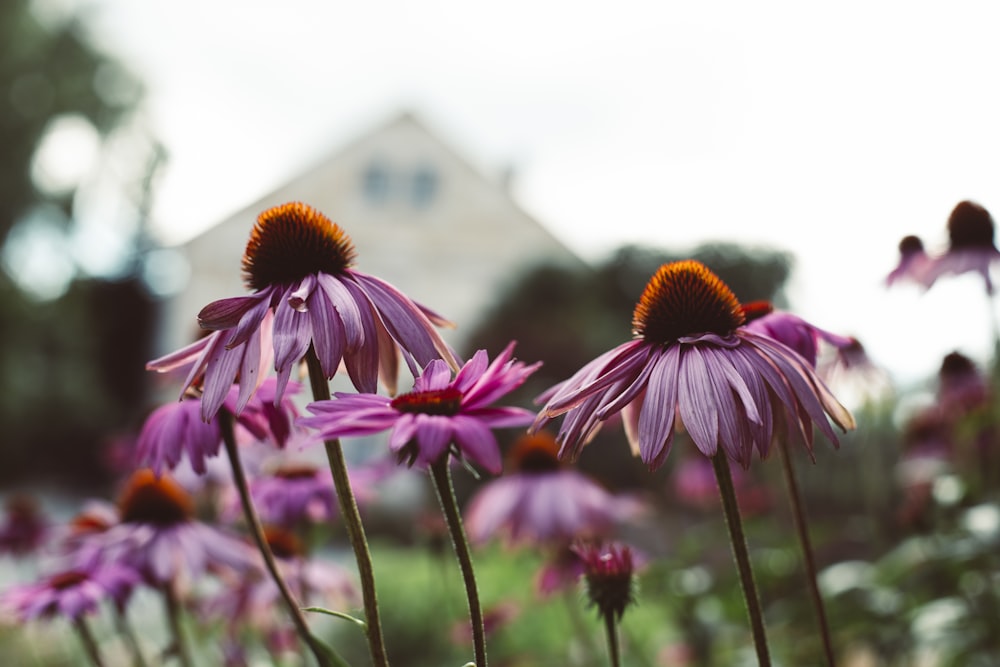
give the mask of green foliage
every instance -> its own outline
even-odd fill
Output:
[[[119,281],[77,280],[61,298],[42,302],[22,292],[0,270],[0,421],[5,428],[0,482],[25,482],[42,477],[98,482],[108,474],[97,448],[114,432],[131,428],[145,395],[142,369],[152,335],[152,304],[139,280],[127,276]],[[7,240],[10,230],[40,204],[62,212],[45,217],[72,226],[75,191],[45,192],[32,181],[32,159],[52,120],[68,115],[87,120],[102,139],[124,123],[140,98],[141,88],[120,64],[94,47],[82,22],[73,17],[40,19],[30,0],[11,0],[0,4],[0,33],[4,46],[0,57],[0,146],[0,247]]]
[[[30,167],[33,154],[49,122],[61,114],[77,114],[88,120],[102,136],[112,130],[136,104],[140,91],[138,83],[119,63],[97,51],[87,38],[82,25],[76,20],[59,23],[40,21],[33,12],[31,0],[5,0],[0,6],[0,39],[5,47],[0,52],[0,90],[6,91],[0,102],[0,144],[4,147],[0,159],[0,246],[18,218],[33,205],[50,200],[68,212],[73,193],[50,196],[36,190],[31,178]]]

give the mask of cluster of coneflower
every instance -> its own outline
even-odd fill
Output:
[[[488,617],[481,608],[470,546],[504,534],[510,543],[545,545],[552,559],[537,581],[543,593],[585,581],[588,597],[606,624],[611,665],[621,664],[615,626],[636,598],[636,569],[647,557],[627,544],[612,542],[613,527],[643,513],[640,502],[611,494],[569,465],[607,420],[620,416],[628,443],[651,471],[662,467],[682,429],[711,466],[722,503],[759,663],[770,664],[769,646],[729,463],[744,471],[756,460],[781,458],[826,662],[835,662],[788,444],[800,442],[811,456],[815,429],[837,446],[836,426],[845,432],[856,425],[816,370],[818,346],[829,345],[848,364],[865,358],[857,340],[825,331],[767,304],[741,304],[728,286],[700,262],[684,261],[663,265],[651,278],[633,311],[633,338],[596,358],[539,397],[539,411],[497,404],[539,367],[515,360],[513,342],[491,359],[483,349],[464,361],[437,332],[448,321],[386,282],[355,269],[355,250],[345,231],[305,203],[290,203],[262,212],[253,228],[242,265],[249,294],[211,302],[197,316],[208,335],[147,365],[151,370],[178,374],[181,398],[150,413],[136,444],[139,469],[127,480],[116,506],[97,506],[80,513],[54,543],[58,566],[34,584],[9,590],[3,602],[23,619],[61,615],[74,624],[94,665],[106,664],[86,619],[104,599],[112,602],[125,629],[131,592],[145,586],[162,596],[172,632],[168,653],[191,665],[177,611],[193,580],[208,575],[239,584],[201,605],[204,611],[230,619],[226,655],[241,653],[241,623],[259,623],[278,645],[289,645],[289,627],[320,665],[344,665],[344,659],[314,634],[304,608],[355,620],[365,634],[373,666],[390,665],[380,617],[375,573],[359,508],[375,482],[390,474],[392,462],[349,469],[340,440],[385,433],[394,463],[427,471],[436,491],[467,591],[474,666],[485,667]],[[989,264],[998,253],[992,242],[992,221],[982,207],[963,201],[948,224],[953,249],[932,261],[912,237],[902,243],[903,261],[888,281],[908,278],[927,286],[947,272],[975,270],[989,280]],[[452,486],[453,462],[499,475],[505,462],[493,429],[528,427],[507,458],[507,472],[482,487],[462,515]],[[333,521],[344,525],[358,569],[352,573],[310,557],[301,529]],[[191,489],[209,487],[223,460],[233,487],[220,514],[241,520],[248,539],[198,520]],[[290,441],[324,448],[327,467],[289,456]],[[304,417],[292,401],[303,369],[313,396]],[[356,391],[331,393],[329,382],[343,371]],[[398,392],[400,360],[414,380],[408,391]],[[137,661],[143,660],[138,642],[131,642]],[[560,418],[555,435],[545,427]]]

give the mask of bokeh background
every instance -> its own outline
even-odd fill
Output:
[[[196,307],[239,289],[239,255],[254,217],[265,205],[312,195],[349,233],[356,224],[361,255],[432,307],[454,302],[462,316],[454,339],[464,352],[519,340],[519,356],[547,364],[523,399],[629,335],[631,308],[647,278],[662,261],[695,255],[717,270],[743,300],[768,298],[825,329],[860,339],[892,391],[848,394],[863,426],[838,453],[823,450],[806,486],[817,517],[822,564],[864,563],[866,586],[833,615],[886,664],[920,644],[920,606],[959,598],[969,616],[935,608],[950,624],[974,616],[983,624],[957,642],[969,652],[942,664],[986,664],[996,641],[995,563],[975,548],[961,557],[932,550],[970,528],[961,509],[995,502],[994,478],[965,480],[959,467],[929,496],[930,514],[900,518],[906,502],[896,469],[911,415],[933,399],[943,356],[959,350],[989,375],[994,365],[996,308],[977,275],[952,278],[927,291],[884,287],[903,235],[918,234],[932,252],[945,249],[947,213],[963,198],[1000,207],[1000,81],[993,70],[1000,59],[1000,8],[994,3],[841,2],[827,7],[793,2],[617,3],[514,2],[485,6],[449,0],[422,2],[132,2],[128,0],[7,0],[0,10],[0,408],[0,488],[6,497],[30,492],[58,514],[86,494],[109,494],[130,462],[130,440],[152,407],[170,389],[148,377],[143,364],[195,332]],[[619,444],[589,449],[579,463],[611,486],[664,494],[670,470],[649,477]],[[699,607],[701,597],[721,593],[686,562],[670,588],[694,638],[730,607]],[[927,587],[902,600],[907,561],[895,551],[916,534],[926,536]],[[770,535],[775,591],[787,584],[789,550]],[[479,282],[475,269],[494,255],[505,264]],[[792,635],[795,613],[777,610]],[[979,578],[961,580],[971,561]]]

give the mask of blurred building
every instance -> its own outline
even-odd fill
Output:
[[[491,179],[475,169],[414,115],[404,112],[370,131],[289,183],[264,196],[178,248],[190,264],[191,278],[185,290],[166,303],[160,345],[167,352],[191,341],[197,330],[196,315],[211,300],[246,293],[241,277],[240,260],[256,215],[269,207],[291,201],[301,201],[315,207],[343,227],[356,244],[358,269],[382,278],[459,325],[444,337],[462,352],[465,336],[521,271],[543,261],[582,266],[583,262],[512,199],[505,174]]]

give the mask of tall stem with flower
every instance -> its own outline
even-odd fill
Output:
[[[621,411],[628,440],[653,471],[661,466],[669,453],[677,425],[681,421],[700,452],[713,460],[730,528],[730,536],[745,589],[753,634],[762,663],[767,655],[762,615],[755,601],[755,586],[751,588],[752,574],[728,472],[728,458],[748,468],[755,452],[765,458],[775,434],[787,424],[796,427],[811,447],[813,424],[835,445],[838,440],[826,417],[845,430],[855,427],[853,418],[797,353],[774,339],[748,329],[743,308],[730,289],[705,266],[692,260],[664,264],[649,281],[633,313],[634,339],[615,348],[587,364],[573,376],[542,395],[545,404],[531,429],[536,430],[553,418],[565,414],[558,437],[562,445],[561,455],[575,456],[606,419]]]
[[[209,421],[221,407],[233,383],[240,384],[235,410],[238,416],[258,388],[272,359],[277,378],[275,402],[280,400],[294,368],[307,359],[315,397],[330,396],[326,384],[343,364],[357,391],[375,393],[380,376],[390,393],[394,393],[399,355],[414,374],[433,359],[443,359],[454,369],[459,362],[434,327],[451,325],[434,312],[414,302],[385,281],[354,269],[355,249],[346,233],[322,213],[301,202],[290,202],[262,212],[251,232],[242,261],[245,282],[253,294],[214,301],[199,312],[199,324],[213,333],[199,341],[146,366],[161,371],[189,365],[187,386],[203,377],[202,418]],[[387,666],[368,551],[339,443],[331,442],[327,447],[332,472],[363,582],[370,651],[375,667]]]
[[[750,622],[753,639],[759,665],[763,667],[771,664],[766,635],[764,618],[756,586],[739,508],[728,462],[725,454],[721,451],[711,458],[719,489],[734,558],[738,572]]]
[[[448,466],[453,455],[495,474],[501,471],[502,461],[497,441],[491,429],[527,425],[533,417],[529,411],[514,407],[494,407],[493,403],[522,384],[540,364],[528,365],[513,360],[513,343],[490,363],[485,350],[478,351],[453,377],[447,362],[439,359],[430,362],[415,380],[413,390],[391,399],[374,393],[351,394],[337,392],[333,399],[317,401],[307,406],[313,416],[298,420],[300,424],[314,429],[323,440],[372,435],[389,430],[389,446],[400,462],[431,469],[465,580],[473,629],[477,667],[486,667],[486,652],[481,610],[467,543],[449,479]]]
[[[442,508],[462,575],[468,603],[476,667],[485,666],[487,662],[484,619],[468,540],[465,532],[452,481],[449,461],[446,457],[430,465],[430,470],[435,490]]]
[[[822,596],[819,589],[816,564],[801,496],[797,479],[785,440],[781,439],[779,443],[781,463],[792,509],[793,519],[802,555],[806,581],[821,637],[825,656],[828,667],[834,667],[835,661],[833,645]]]
[[[357,503],[348,475],[346,460],[339,439],[331,438],[323,440],[341,513],[358,568],[364,608],[366,612],[365,629],[374,666],[388,665],[379,609],[373,563],[367,539]],[[318,357],[311,347],[306,355],[307,366],[313,398],[317,401],[330,399],[331,394]]]
[[[308,646],[321,667],[332,665],[329,648],[323,645],[311,632],[301,610],[300,606],[281,574],[266,538],[263,527],[255,509],[240,457],[233,427],[233,416],[224,407],[218,415],[219,423],[226,452],[230,463],[234,484],[249,531],[263,559],[267,572],[276,586],[289,614],[296,631],[304,643]]]

